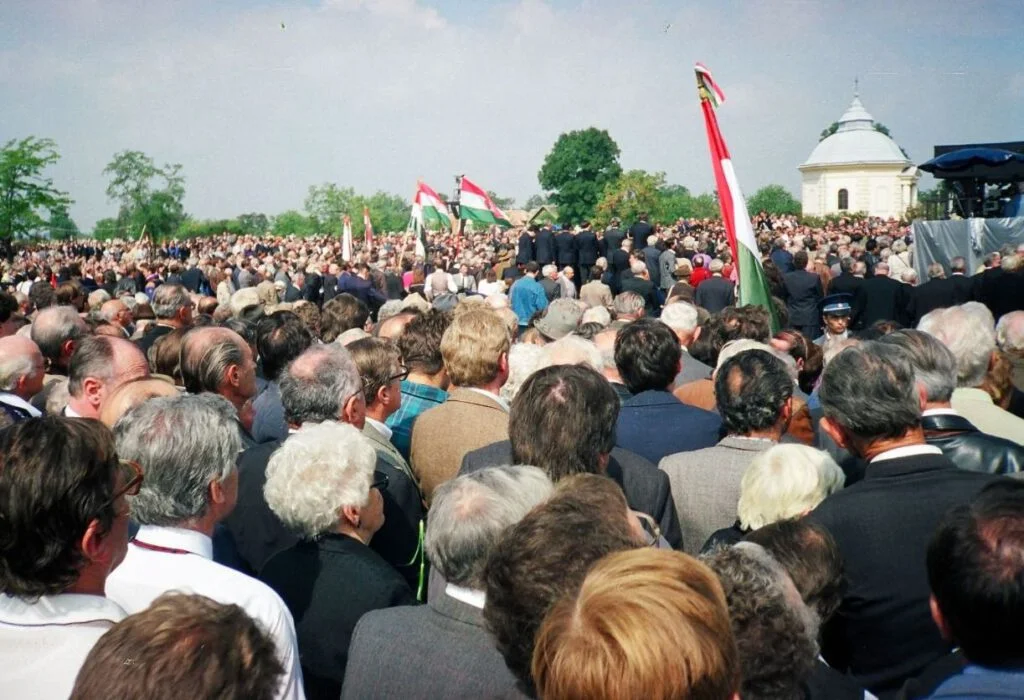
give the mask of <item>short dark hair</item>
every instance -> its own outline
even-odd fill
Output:
[[[444,366],[440,348],[442,339],[452,320],[452,313],[431,309],[415,317],[407,324],[398,339],[398,347],[405,366],[414,371],[429,375],[437,374]]]
[[[184,337],[191,329],[187,328],[178,328],[157,338],[147,352],[147,358],[151,372],[171,377],[177,382],[181,382],[180,360],[181,348]]]
[[[678,338],[668,326],[654,319],[637,319],[622,328],[616,336],[614,352],[616,365],[626,387],[633,395],[649,390],[666,390],[671,386],[678,372],[681,358],[681,349]]]
[[[596,473],[599,455],[610,453],[615,443],[615,428],[620,406],[617,395],[606,379],[593,369],[582,365],[561,365],[543,368],[528,377],[512,401],[509,420],[509,434],[512,450],[513,463],[540,467],[554,482],[575,473]]]
[[[837,543],[826,527],[807,518],[777,521],[753,531],[744,538],[765,548],[786,570],[805,603],[816,611],[822,624],[829,620],[838,608],[845,592],[844,563]]]
[[[724,327],[725,340],[749,339],[761,342],[768,343],[771,337],[771,316],[769,310],[764,306],[746,305],[744,306],[732,306],[724,308],[720,313]]]
[[[160,595],[149,607],[118,622],[99,639],[86,658],[78,674],[71,696],[75,700],[97,700],[110,697],[147,698],[154,700],[174,700],[185,686],[192,697],[231,700],[270,700],[275,697],[284,669],[278,658],[273,639],[238,605],[221,603],[205,596],[173,592]]]
[[[380,389],[387,386],[391,378],[396,374],[400,364],[400,354],[394,343],[386,339],[368,337],[360,339],[351,343],[346,347],[357,367],[361,378],[366,405],[369,406],[375,402]]]
[[[486,600],[483,616],[509,669],[528,687],[532,686],[530,668],[536,634],[548,611],[562,596],[576,591],[592,565],[609,553],[632,549],[638,546],[626,517],[626,501],[619,486],[606,477],[594,475],[577,475],[561,480],[553,495],[504,533],[490,554],[485,569]]]
[[[108,532],[115,519],[113,498],[118,461],[112,434],[101,422],[84,419],[46,416],[17,423],[0,433],[0,519],[4,524],[0,531],[0,592],[23,598],[60,594],[77,581],[80,570],[86,562],[80,547],[81,538],[92,521],[98,521],[103,532]]]
[[[353,295],[346,293],[342,293],[328,301],[323,307],[321,317],[321,339],[327,343],[332,342],[344,332],[353,328],[363,329],[370,315],[370,310],[365,303]]]
[[[226,328],[236,333],[251,347],[256,344],[256,323],[242,318],[228,318],[219,324],[219,327]],[[251,305],[257,307],[259,305]]]
[[[1019,635],[1024,619],[1024,484],[1004,479],[990,485],[969,503],[952,509],[941,522],[928,547],[927,568],[930,587],[953,639],[971,663],[994,668],[1019,668],[1024,662],[1024,639]]]
[[[5,323],[19,310],[19,305],[14,296],[5,292],[0,292],[0,323]]]
[[[300,318],[290,311],[280,310],[262,318],[256,325],[255,331],[257,351],[260,359],[264,378],[270,381],[276,381],[280,374],[288,364],[314,343],[316,339]]]
[[[534,273],[539,272],[540,268],[539,264],[535,261],[531,261],[526,264],[525,269],[526,273]]]
[[[113,367],[114,354],[113,345],[110,337],[101,335],[87,335],[76,342],[69,362],[68,377],[68,390],[70,395],[78,397],[83,389],[83,381],[89,377],[109,377]]]
[[[41,310],[50,306],[54,305],[56,297],[53,289],[47,281],[40,279],[33,283],[29,289],[28,296],[33,305],[37,310]]]
[[[800,250],[793,255],[793,262],[795,270],[805,270],[808,263],[808,256],[806,251]]]
[[[769,429],[777,423],[786,401],[792,397],[793,382],[783,362],[767,351],[754,349],[741,352],[726,360],[716,372],[714,385],[716,405],[725,427],[730,434],[745,435],[754,431]]]

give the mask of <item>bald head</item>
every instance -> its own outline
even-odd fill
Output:
[[[385,320],[379,324],[377,336],[384,339],[397,340],[411,320],[416,317],[416,314],[406,312],[402,312]]]
[[[68,386],[69,396],[68,406],[83,417],[98,419],[100,407],[105,397],[123,383],[150,376],[148,362],[140,349],[127,340],[105,336],[87,336],[81,340],[75,349],[70,361]]]
[[[101,406],[99,420],[110,428],[126,413],[137,406],[152,398],[178,395],[178,391],[173,385],[166,381],[154,378],[147,378],[126,383],[121,385],[106,397]]]
[[[603,376],[611,382],[619,384],[624,384],[616,364],[614,356],[615,350],[615,343],[619,329],[612,328],[601,331],[594,336],[594,342],[601,354],[602,362],[601,372]]]
[[[0,337],[0,391],[6,391],[14,394],[25,400],[29,399],[42,389],[45,370],[43,357],[37,345],[30,339],[19,336]]]
[[[205,392],[217,393],[223,396],[239,409],[256,394],[255,373],[255,363],[250,346],[240,335],[226,328],[212,327],[201,327],[189,331],[183,339],[180,358],[180,369],[183,383],[188,393],[197,394]]]
[[[104,303],[100,308],[99,314],[101,319],[106,322],[126,329],[131,324],[133,320],[131,312],[125,303],[119,299],[113,299]]]

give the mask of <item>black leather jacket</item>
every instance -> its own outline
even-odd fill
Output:
[[[940,448],[944,454],[960,468],[973,471],[994,474],[1013,474],[1024,471],[1024,447],[1008,440],[981,432],[964,417],[957,415],[929,415],[921,418],[927,443]]]

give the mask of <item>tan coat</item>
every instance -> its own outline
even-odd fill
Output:
[[[597,281],[591,281],[582,286],[580,293],[580,299],[592,308],[602,306],[610,309],[612,307],[613,299],[610,289],[607,284]]]
[[[508,439],[508,414],[498,402],[469,389],[459,388],[451,392],[446,402],[419,415],[414,424],[411,440],[410,455],[411,467],[419,482],[422,493],[429,505],[434,490],[441,484],[456,476],[465,455],[469,452],[492,443]]]

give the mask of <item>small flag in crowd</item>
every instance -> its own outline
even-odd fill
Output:
[[[778,318],[765,275],[748,211],[734,171],[729,152],[720,131],[714,109],[725,101],[725,96],[714,81],[709,71],[703,64],[697,63],[695,67],[698,91],[705,122],[722,219],[738,273],[738,293],[739,305],[757,305],[765,307],[771,315],[773,331],[779,328]]]
[[[461,180],[459,201],[461,218],[475,221],[485,224],[495,224],[509,229],[512,225],[506,214],[493,203],[491,199],[483,189],[463,176]]]
[[[350,217],[346,214],[343,218],[343,230],[342,253],[343,260],[347,262],[351,260],[352,256],[352,249],[353,245],[352,238],[352,229]]]
[[[371,249],[373,245],[373,239],[374,233],[368,207],[364,206],[363,216],[364,228],[364,242],[367,249]]]

